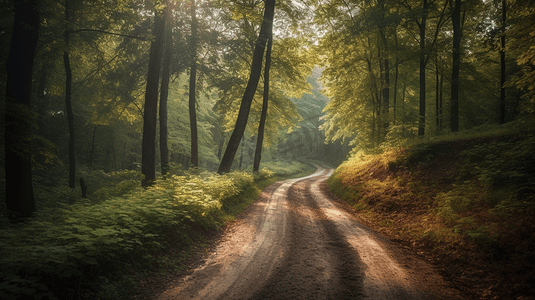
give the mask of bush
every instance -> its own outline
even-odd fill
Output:
[[[117,271],[123,265],[143,256],[144,250],[162,248],[160,236],[164,230],[172,226],[187,231],[187,225],[192,223],[207,228],[217,228],[224,224],[225,214],[220,208],[231,199],[254,184],[253,175],[241,172],[219,175],[202,171],[197,175],[171,176],[166,179],[161,179],[148,189],[141,188],[137,180],[132,179],[137,173],[124,172],[110,175],[110,179],[123,178],[116,186],[105,187],[94,193],[100,199],[109,198],[96,203],[89,199],[81,199],[70,205],[57,201],[58,207],[51,209],[44,208],[25,224],[11,225],[2,228],[0,241],[0,298],[5,299],[19,298],[24,296],[47,297],[59,296],[63,298],[68,298],[85,285],[98,281],[100,273]],[[264,172],[262,176],[269,176],[269,172]]]

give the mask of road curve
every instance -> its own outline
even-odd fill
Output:
[[[186,277],[181,279],[176,286],[162,293],[158,299],[406,299],[462,299],[459,292],[451,288],[430,265],[401,250],[387,240],[361,224],[337,202],[332,200],[320,189],[320,185],[333,173],[332,169],[318,166],[316,172],[306,177],[282,181],[267,187],[239,221],[225,235],[214,251],[203,264]]]

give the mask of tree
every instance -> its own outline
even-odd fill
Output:
[[[69,187],[74,190],[75,186],[76,167],[75,150],[75,140],[74,117],[72,106],[72,71],[69,52],[69,43],[71,31],[69,27],[71,22],[70,0],[65,0],[65,26],[64,37],[65,49],[63,55],[64,67],[66,76],[65,87],[65,101],[69,134],[69,142],[68,146],[69,160]]]
[[[427,0],[423,0],[423,4],[421,18],[421,22],[417,23],[419,28],[420,36],[420,57],[419,61],[420,65],[420,97],[419,118],[418,135],[421,136],[425,135],[425,126],[426,104],[426,71],[425,73],[426,65],[425,53],[426,51],[426,24],[427,20],[428,10],[429,9]]]
[[[168,137],[168,126],[167,121],[168,115],[167,106],[169,90],[170,73],[171,57],[172,53],[171,52],[173,44],[171,23],[172,25],[172,11],[169,3],[167,2],[164,16],[166,25],[165,28],[164,54],[163,58],[162,79],[160,90],[159,120],[160,138],[160,150],[161,172],[164,177],[169,171],[169,160]]]
[[[425,136],[426,120],[426,68],[437,41],[440,30],[444,24],[445,11],[449,0],[445,1],[444,7],[436,24],[435,34],[429,46],[427,42],[427,26],[430,15],[433,11],[433,7],[437,4],[437,1],[433,1],[423,0],[421,9],[413,12],[410,4],[408,1],[403,4],[412,13],[414,22],[418,25],[419,37],[418,41],[419,45],[419,109],[418,132],[419,136]]]
[[[504,124],[506,120],[505,118],[506,112],[506,93],[505,89],[506,79],[506,56],[505,58],[506,50],[505,51],[506,43],[506,23],[507,19],[506,0],[502,0],[501,11],[502,11],[501,28],[501,35],[500,39],[501,43],[500,51],[500,65],[501,69],[500,76],[500,124]]]
[[[519,72],[511,79],[509,84],[523,92],[519,101],[519,112],[532,117],[535,112],[535,36],[532,31],[535,26],[535,0],[527,0],[525,1],[513,1],[510,10],[510,16],[512,27],[507,36],[510,41],[509,49],[517,56],[517,63],[520,68]]]
[[[218,173],[226,173],[230,172],[231,166],[245,129],[252,101],[256,91],[261,72],[264,51],[268,37],[269,30],[273,25],[274,12],[275,4],[275,0],[266,0],[265,3],[264,17],[258,38],[255,47],[252,60],[249,80],[242,99],[238,116],[234,130],[230,138],[218,170]]]
[[[152,184],[156,177],[155,147],[156,135],[158,96],[158,91],[160,75],[161,62],[163,43],[163,36],[165,24],[161,11],[156,8],[154,18],[154,26],[153,31],[154,39],[151,43],[149,58],[149,65],[145,95],[145,100],[143,118],[142,156],[142,173],[144,176],[142,185],[146,187]]]
[[[453,62],[452,67],[451,90],[451,103],[450,126],[452,132],[459,132],[459,78],[461,58],[461,48],[460,50],[461,42],[461,0],[453,0],[454,4],[452,12],[453,38]]]
[[[268,41],[266,53],[266,61],[264,69],[264,84],[263,103],[260,121],[258,130],[258,134],[257,141],[254,158],[253,171],[258,173],[260,165],[263,141],[264,137],[264,131],[267,114],[269,99],[269,75],[271,63],[271,55],[272,43],[273,35],[271,29],[268,34]]]
[[[31,125],[31,113],[30,109],[33,66],[39,33],[40,23],[39,0],[18,1],[14,0],[15,12],[13,29],[6,67],[7,74],[5,124],[5,164],[6,186],[6,208],[11,212],[14,219],[21,217],[30,217],[35,210],[35,201],[33,192],[32,171],[32,162],[30,145]]]
[[[189,111],[190,121],[191,143],[191,153],[190,151],[191,159],[191,164],[195,167],[199,167],[198,154],[198,136],[197,127],[196,104],[196,88],[197,66],[197,30],[196,1],[192,0],[191,7],[191,32],[190,49],[191,61],[190,70],[189,93]]]

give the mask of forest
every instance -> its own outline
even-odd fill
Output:
[[[384,155],[416,145],[495,133],[526,136],[532,142],[535,118],[535,0],[96,0],[0,0],[0,77],[1,100],[0,191],[0,299],[38,295],[40,299],[115,299],[119,292],[114,282],[132,286],[139,273],[170,265],[168,249],[195,244],[200,228],[215,229],[234,219],[266,187],[276,181],[310,173],[313,168],[306,160],[314,159],[356,170],[350,159]],[[520,149],[527,165],[533,164],[533,144],[525,144]],[[493,166],[492,173],[482,171],[478,176],[495,180],[500,169]],[[527,191],[533,193],[533,181],[529,181]],[[404,164],[388,163],[393,168]]]

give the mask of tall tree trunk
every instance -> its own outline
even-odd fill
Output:
[[[506,116],[506,93],[505,89],[506,73],[505,49],[506,43],[506,38],[505,34],[506,28],[506,0],[502,0],[502,20],[501,45],[500,53],[501,65],[501,69],[500,88],[501,92],[500,99],[500,124],[504,124],[506,121],[505,114]]]
[[[383,125],[385,133],[386,135],[389,125],[389,117],[390,95],[390,89],[389,87],[390,83],[389,60],[387,56],[385,59],[384,57],[384,85],[382,93],[383,99],[383,112],[382,110],[383,118]],[[389,54],[385,51],[385,56]]]
[[[423,0],[423,11],[421,23],[419,23],[420,41],[420,72],[419,77],[420,90],[419,117],[418,136],[425,136],[425,126],[426,104],[426,71],[425,73],[426,61],[425,57],[426,51],[426,26],[427,16],[428,4],[427,0]]]
[[[379,0],[378,2],[380,6],[381,14],[381,23],[379,27],[380,36],[383,44],[383,51],[380,51],[380,58],[383,58],[383,68],[384,75],[382,89],[382,106],[383,124],[383,128],[385,135],[387,131],[389,126],[390,87],[390,79],[389,56],[389,50],[388,43],[386,35],[385,20],[385,12],[386,10],[384,0]]]
[[[244,155],[245,143],[245,137],[246,136],[242,135],[242,144],[239,163],[238,168],[240,171],[242,168]]]
[[[435,134],[438,135],[440,131],[440,109],[439,105],[440,99],[440,82],[439,65],[438,56],[437,59],[435,66],[435,107],[436,127]]]
[[[258,172],[260,164],[264,135],[264,129],[267,116],[269,93],[269,74],[271,62],[272,38],[272,33],[270,30],[266,53],[266,59],[264,71],[264,84],[263,103],[261,115],[258,132],[258,137],[255,152],[253,168],[253,172]]]
[[[171,30],[172,18],[171,9],[168,2],[167,3],[165,14],[165,45],[163,61],[162,75],[162,79],[160,91],[159,120],[160,128],[159,126],[160,132],[159,136],[160,140],[160,148],[161,170],[162,175],[165,176],[169,171],[169,161],[168,138],[168,128],[167,124],[168,116],[167,106],[168,98],[168,93],[170,77],[171,51],[172,45],[172,28]]]
[[[71,189],[75,189],[76,164],[75,157],[75,140],[74,117],[72,106],[72,70],[70,62],[69,48],[70,30],[68,27],[70,22],[69,0],[65,1],[65,18],[67,26],[65,29],[64,36],[65,45],[66,49],[63,54],[64,66],[66,76],[65,95],[66,110],[69,133],[68,151],[69,163],[69,177],[68,184]]]
[[[405,108],[406,90],[406,81],[404,81],[403,84],[402,96],[401,107],[401,117],[402,115],[401,121],[401,125],[405,125],[405,122],[403,117],[405,116]],[[405,126],[402,126],[402,132],[404,136],[405,134]]]
[[[155,11],[153,35],[156,37],[151,43],[149,58],[149,65],[147,78],[146,91],[145,95],[143,132],[142,143],[142,173],[144,176],[142,183],[144,187],[151,185],[155,178],[155,151],[156,131],[157,117],[158,95],[158,91],[163,43],[163,35],[165,24],[161,12]]]
[[[217,173],[226,173],[230,171],[237,149],[246,127],[249,113],[252,102],[258,83],[261,73],[263,56],[270,28],[272,28],[273,22],[275,4],[275,0],[265,0],[265,6],[264,17],[253,55],[249,80],[243,96],[234,130],[230,138]]]
[[[197,25],[196,8],[196,4],[195,0],[193,0],[191,8],[191,42],[190,40],[191,62],[190,76],[189,87],[189,114],[190,120],[191,142],[191,164],[195,167],[199,167],[198,156],[198,133],[197,129],[196,108],[196,87],[197,65]]]
[[[88,163],[90,167],[92,167],[94,160],[95,146],[96,136],[96,132],[97,128],[101,125],[96,125],[94,128],[92,136],[92,142],[90,150],[89,158],[89,162]]]
[[[47,64],[43,63],[38,85],[37,94],[37,104],[35,107],[37,111],[38,115],[38,123],[37,121],[38,129],[38,133],[41,137],[45,135],[45,124],[44,120],[46,95],[45,93],[46,83],[48,75],[48,68]]]
[[[396,59],[395,66],[395,73],[394,86],[393,105],[393,123],[396,124],[397,104],[398,83],[399,75],[399,61],[400,60]]]
[[[5,150],[6,206],[10,213],[10,218],[15,221],[19,218],[30,217],[36,208],[33,190],[30,137],[31,133],[31,124],[30,113],[32,76],[34,59],[38,40],[40,17],[37,0],[20,1],[14,0],[15,11],[14,22],[6,68],[7,74],[5,120]]]
[[[443,112],[444,114],[443,107],[443,93],[444,89],[443,88],[444,78],[444,74],[443,71],[440,75],[440,85],[439,104],[439,113],[440,117],[439,119],[440,121],[439,126],[442,130],[443,126]]]
[[[459,132],[459,85],[460,63],[460,53],[461,31],[461,0],[454,0],[454,6],[452,14],[453,34],[453,60],[452,69],[451,92],[451,103],[450,126],[452,132]]]

